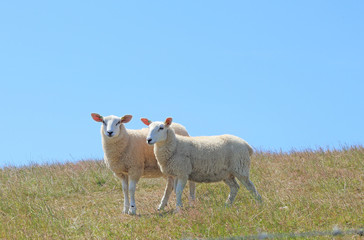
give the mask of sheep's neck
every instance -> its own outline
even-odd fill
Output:
[[[161,142],[155,144],[155,150],[156,156],[159,163],[159,164],[164,165],[172,158],[176,151],[177,144],[177,140],[174,132],[172,129],[168,129],[167,132],[167,137],[165,141]]]
[[[120,132],[118,136],[113,138],[110,138],[106,137],[103,133],[102,137],[103,149],[108,162],[110,163],[118,161],[121,159],[128,145],[129,141],[129,137],[130,137],[125,128],[125,127],[121,126]]]

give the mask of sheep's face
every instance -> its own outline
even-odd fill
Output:
[[[110,137],[110,138],[118,136],[120,132],[121,118],[116,116],[111,115],[103,118],[102,129],[103,133],[106,137]]]
[[[121,118],[113,115],[102,117],[101,115],[92,113],[94,114],[91,114],[93,119],[98,122],[102,122],[102,125],[101,130],[104,135],[109,138],[117,137],[120,133],[121,125],[130,121],[132,117],[131,115],[126,115],[122,117]]]
[[[142,122],[149,126],[149,132],[146,140],[149,145],[155,144],[156,143],[165,141],[167,138],[167,131],[172,122],[172,118],[167,118],[165,122],[152,122],[147,119],[143,118],[142,117]]]

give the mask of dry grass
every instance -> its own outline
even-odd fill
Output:
[[[182,213],[174,214],[175,197],[171,197],[169,207],[162,213],[155,211],[164,190],[165,179],[142,179],[138,185],[136,197],[139,216],[122,215],[122,198],[121,185],[101,161],[81,161],[77,163],[60,164],[0,169],[0,239],[168,239],[191,238],[220,238],[255,234],[262,231],[272,233],[318,231],[330,230],[335,226],[345,229],[362,228],[364,224],[364,148],[359,146],[333,150],[322,150],[281,153],[260,152],[254,155],[251,173],[251,178],[264,199],[264,204],[259,207],[245,189],[241,187],[233,207],[225,207],[224,203],[229,191],[223,183],[197,185],[197,200],[194,207],[187,207]],[[185,189],[183,202],[187,205],[187,193]]]

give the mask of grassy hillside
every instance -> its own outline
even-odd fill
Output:
[[[139,216],[128,216],[121,213],[123,200],[120,183],[105,166],[102,161],[82,161],[77,163],[0,169],[0,239],[19,239],[23,238],[44,239],[169,239],[190,238],[217,238],[248,235],[264,232],[275,233],[317,231],[331,230],[335,226],[344,229],[362,228],[364,224],[364,147],[358,146],[333,151],[321,150],[297,152],[286,154],[262,152],[255,154],[252,160],[251,178],[264,200],[264,205],[258,206],[245,188],[241,187],[233,206],[226,208],[224,204],[230,190],[222,183],[197,185],[197,199],[194,207],[188,207],[181,213],[173,214],[175,198],[171,197],[169,206],[161,214],[155,210],[163,193],[165,183],[165,179],[142,179],[138,185],[136,196]],[[184,191],[184,202],[187,207],[188,191]],[[346,239],[352,239],[352,236],[347,236]]]

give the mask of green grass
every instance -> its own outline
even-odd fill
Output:
[[[165,211],[159,213],[156,209],[163,194],[165,183],[165,179],[143,179],[138,183],[136,196],[138,216],[122,215],[123,196],[120,183],[102,161],[81,161],[77,163],[42,165],[18,168],[8,167],[0,170],[0,239],[169,239],[192,238],[219,238],[250,235],[262,232],[275,233],[326,231],[336,226],[343,230],[363,228],[364,224],[364,149],[361,145],[337,150],[322,150],[281,153],[260,152],[255,154],[252,160],[251,178],[264,200],[264,204],[258,206],[245,188],[241,187],[233,206],[225,207],[224,203],[230,190],[222,183],[206,184],[197,184],[196,194],[197,200],[193,207],[188,207],[188,188],[184,192],[184,203],[187,209],[177,214],[173,213],[176,198],[172,196]],[[347,236],[347,240],[354,236]]]

